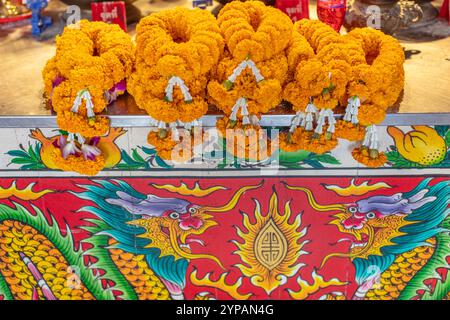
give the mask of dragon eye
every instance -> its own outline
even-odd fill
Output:
[[[348,209],[350,213],[356,213],[358,211],[356,207],[349,207]]]
[[[189,207],[189,211],[192,215],[193,214],[197,212],[197,209],[193,207],[191,207],[190,209]]]
[[[376,217],[374,212],[370,212],[366,214],[366,216],[368,219],[372,219]]]
[[[169,217],[173,219],[178,219],[179,218],[179,214],[175,212],[173,212],[169,214]]]

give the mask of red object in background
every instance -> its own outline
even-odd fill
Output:
[[[31,13],[25,13],[23,14],[9,17],[1,18],[0,19],[0,24],[3,24],[16,22],[22,20],[28,19],[31,18]]]
[[[338,33],[344,21],[346,10],[346,0],[317,0],[317,13],[319,20],[329,25],[334,28]]]
[[[309,13],[308,0],[276,0],[276,2],[275,6],[289,16],[293,22],[300,20],[304,18],[309,18]]]
[[[110,2],[95,2],[91,3],[92,17],[92,21],[101,21],[109,23],[113,23],[117,24],[125,31],[127,31],[126,14],[125,3],[122,1],[114,1]]]
[[[450,2],[449,0],[445,0],[440,10],[439,16],[444,19],[448,20],[450,25]]]

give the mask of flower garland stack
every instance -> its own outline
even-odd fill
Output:
[[[386,156],[378,150],[377,124],[382,122],[388,108],[398,100],[404,85],[404,53],[397,40],[374,29],[358,28],[342,36],[323,22],[304,19],[293,24],[290,18],[279,10],[265,5],[260,1],[234,1],[225,5],[216,18],[205,10],[179,8],[162,11],[143,18],[137,26],[136,49],[128,35],[115,25],[83,20],[74,27],[67,27],[57,41],[56,55],[48,61],[43,71],[46,97],[57,114],[57,122],[63,133],[54,145],[55,163],[63,170],[71,170],[85,174],[95,174],[104,167],[105,160],[97,146],[100,137],[109,131],[109,119],[98,114],[112,101],[127,89],[134,97],[138,106],[149,114],[153,129],[146,138],[162,158],[176,160],[184,156],[172,150],[192,149],[194,144],[203,140],[196,139],[198,119],[207,113],[209,104],[217,106],[226,116],[217,122],[218,133],[226,137],[227,130],[231,130],[234,137],[244,137],[244,145],[230,147],[227,140],[227,150],[234,154],[244,152],[245,159],[260,160],[268,157],[274,149],[274,143],[265,136],[259,125],[261,115],[269,112],[283,100],[288,101],[296,113],[288,131],[280,134],[279,147],[288,152],[302,149],[317,153],[327,152],[337,146],[337,138],[363,142],[352,153],[354,159],[368,166],[381,166],[386,160]],[[335,109],[345,113],[341,120],[335,121]]]
[[[402,47],[396,39],[378,30],[367,28],[358,28],[353,30],[349,33],[349,37],[359,42],[365,53],[366,63],[360,65],[352,70],[352,77],[348,87],[348,94],[351,98],[349,105],[346,110],[344,120],[348,123],[352,116],[352,108],[356,111],[359,105],[358,119],[360,124],[366,127],[366,133],[361,147],[353,150],[352,155],[358,161],[368,166],[379,166],[385,163],[387,160],[386,156],[378,151],[378,139],[375,125],[381,123],[384,119],[388,108],[396,103],[404,87],[404,72],[403,65],[405,58]]]
[[[210,13],[204,10],[198,9],[191,10],[183,8],[177,8],[155,13],[142,19],[137,26],[136,42],[137,46],[135,71],[130,78],[128,85],[129,92],[133,95],[138,106],[146,111],[152,119],[152,125],[158,130],[149,132],[148,142],[154,146],[165,159],[171,159],[171,151],[178,141],[190,146],[194,140],[193,135],[180,135],[177,127],[183,127],[190,130],[197,125],[197,120],[208,112],[208,104],[206,100],[206,89],[211,70],[216,68],[218,62],[223,53],[224,43],[215,17]]]
[[[266,6],[260,1],[236,1],[226,4],[219,14],[217,20],[226,45],[225,51],[208,85],[208,93],[210,102],[224,112],[226,118],[217,125],[219,131],[224,137],[226,129],[243,130],[253,136],[255,132],[258,136],[263,133],[259,129],[259,117],[281,103],[282,89],[287,79],[288,61],[287,63],[286,49],[292,37],[292,23],[289,17],[277,9]],[[247,152],[250,146],[250,138],[246,143]],[[249,128],[257,129],[250,134]],[[235,154],[234,150],[228,150]],[[264,149],[268,148],[265,144]]]
[[[94,175],[104,167],[105,160],[100,150],[96,146],[100,137],[108,133],[109,127],[109,121],[107,117],[99,115],[107,106],[126,90],[126,78],[131,74],[134,63],[134,47],[130,37],[117,25],[82,20],[77,24],[66,27],[62,35],[56,38],[56,54],[47,63],[43,71],[43,75],[45,86],[44,94],[48,102],[56,113],[58,126],[61,130],[61,136],[54,142],[54,162],[63,171],[73,171],[83,174]]]
[[[375,124],[382,122],[385,116],[387,107],[395,103],[403,87],[403,66],[404,58],[403,51],[397,40],[379,31],[367,28],[356,29],[345,36],[341,36],[329,26],[319,21],[304,19],[294,24],[293,39],[288,49],[289,81],[283,90],[283,98],[291,103],[296,113],[288,133],[280,134],[280,148],[287,151],[303,149],[318,153],[329,151],[337,145],[337,137],[353,140],[363,139],[362,147],[354,150],[353,155],[356,160],[369,166],[379,166],[386,161],[385,155],[378,152],[378,144]],[[343,120],[335,121],[333,110],[339,106],[345,106],[345,114]]]

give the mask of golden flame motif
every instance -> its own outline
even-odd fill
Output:
[[[289,295],[294,299],[298,300],[302,300],[315,293],[322,289],[326,288],[330,286],[342,286],[347,284],[347,282],[343,282],[336,278],[333,278],[327,281],[324,280],[322,276],[316,273],[316,270],[313,270],[312,274],[313,282],[310,284],[299,276],[297,278],[297,282],[300,287],[299,291],[296,291],[289,289],[288,290]]]
[[[185,183],[181,182],[180,186],[176,186],[168,184],[164,185],[162,185],[152,184],[152,186],[158,189],[162,189],[166,190],[170,192],[177,193],[181,195],[188,196],[203,197],[208,195],[218,190],[224,190],[228,189],[222,186],[215,186],[203,189],[202,189],[197,181],[194,186],[191,190]]]
[[[278,211],[278,199],[275,190],[270,198],[269,211],[265,216],[261,212],[261,207],[259,202],[255,199],[255,209],[254,216],[256,220],[255,223],[251,223],[249,216],[243,212],[243,226],[245,230],[237,227],[237,234],[245,242],[232,241],[239,248],[234,253],[240,256],[243,264],[234,265],[240,269],[245,276],[249,277],[253,285],[263,288],[269,296],[273,290],[287,282],[288,278],[293,277],[304,264],[297,262],[300,256],[309,253],[301,249],[308,241],[299,242],[307,233],[306,227],[298,231],[301,226],[301,214],[297,215],[292,223],[288,223],[291,216],[290,202],[285,203],[284,208],[284,215]]]
[[[358,185],[355,184],[355,179],[352,179],[350,185],[346,187],[342,187],[335,185],[323,185],[326,189],[334,191],[337,195],[344,196],[353,196],[353,195],[357,196],[366,194],[371,191],[379,190],[380,189],[391,188],[391,186],[383,182],[379,182],[374,184],[369,185],[369,181],[365,181]]]
[[[31,183],[23,189],[18,189],[16,186],[16,181],[13,181],[9,188],[4,188],[0,187],[0,199],[6,199],[14,196],[19,199],[27,201],[31,200],[35,200],[39,198],[48,193],[50,193],[54,192],[53,190],[47,189],[37,192],[33,191],[32,188],[34,187],[35,183]]]
[[[225,292],[229,295],[234,299],[241,300],[246,300],[252,296],[251,292],[247,294],[242,294],[238,292],[238,290],[242,284],[242,277],[238,278],[235,283],[231,284],[227,284],[225,280],[228,275],[228,272],[222,273],[219,278],[215,281],[210,278],[211,273],[207,273],[203,278],[197,278],[197,269],[194,269],[190,275],[190,280],[193,285],[210,287],[219,289]]]

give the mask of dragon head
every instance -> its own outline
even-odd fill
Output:
[[[353,203],[343,204],[322,205],[318,203],[309,189],[305,188],[286,185],[287,189],[303,191],[306,195],[309,203],[316,211],[323,212],[337,212],[332,215],[333,220],[328,223],[336,226],[341,233],[346,234],[337,242],[350,242],[349,252],[345,253],[331,253],[324,258],[322,265],[331,257],[348,257],[352,259],[358,258],[365,259],[372,255],[383,256],[385,247],[398,247],[403,246],[398,244],[400,238],[408,234],[408,225],[417,224],[417,221],[412,213],[432,202],[437,199],[433,191],[427,194],[430,190],[426,188],[418,189],[405,194],[399,193],[389,196],[382,195],[369,197],[361,199]]]
[[[329,258],[333,256],[347,256],[353,258],[366,258],[370,255],[381,255],[380,249],[385,246],[392,244],[391,239],[403,234],[399,230],[401,227],[411,223],[404,219],[405,214],[386,215],[376,212],[361,213],[354,209],[355,207],[351,205],[342,205],[342,211],[332,216],[334,219],[328,224],[336,225],[339,231],[349,236],[341,238],[338,242],[342,242],[347,241],[351,243],[349,253],[347,254],[341,254],[333,253],[329,255],[324,259],[323,263]]]
[[[176,259],[184,258],[188,259],[207,258],[212,259],[218,262],[215,257],[202,254],[192,254],[190,244],[197,243],[203,246],[203,241],[197,238],[196,235],[201,235],[209,228],[217,224],[212,218],[212,216],[208,214],[198,205],[190,204],[187,208],[186,212],[180,212],[169,210],[160,216],[144,216],[139,219],[129,221],[128,224],[142,227],[145,231],[137,236],[147,239],[151,239],[151,242],[145,247],[150,248],[158,248],[161,252],[161,256],[173,255]]]

